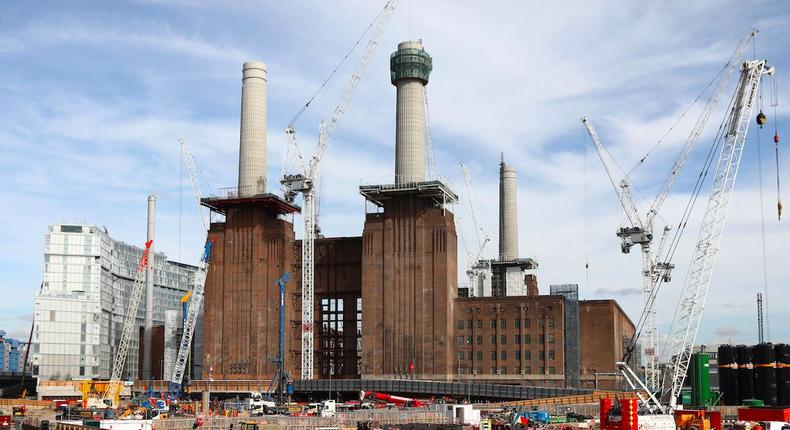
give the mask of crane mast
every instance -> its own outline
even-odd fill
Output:
[[[491,278],[491,265],[489,260],[480,260],[486,245],[491,239],[489,235],[480,224],[478,217],[476,200],[471,180],[471,176],[467,166],[462,162],[460,165],[462,172],[464,189],[470,209],[471,216],[473,221],[477,243],[477,249],[475,255],[470,251],[466,243],[465,236],[463,237],[468,259],[468,268],[465,272],[469,278],[469,293],[470,297],[475,295],[475,285],[481,282],[480,278]]]
[[[775,68],[767,66],[765,60],[745,62],[742,66],[740,78],[724,129],[724,136],[720,151],[712,187],[703,219],[698,239],[694,251],[678,311],[676,328],[671,335],[670,355],[673,367],[673,375],[670,396],[670,407],[675,408],[686,375],[710,284],[734,186],[753,109],[759,93],[759,86],[763,75],[775,73]]]
[[[318,229],[318,185],[322,159],[328,144],[341,120],[354,93],[371,60],[380,38],[395,10],[397,0],[390,0],[385,6],[380,15],[363,54],[347,85],[339,103],[336,107],[330,120],[320,124],[318,143],[309,163],[305,164],[298,145],[294,128],[290,125],[286,130],[286,136],[289,143],[294,149],[301,166],[302,173],[284,176],[281,182],[285,188],[286,200],[292,203],[297,193],[301,193],[303,197],[302,209],[304,233],[302,244],[302,316],[301,379],[312,379],[314,363],[314,291],[315,239]]]
[[[713,90],[657,195],[643,220],[639,215],[630,193],[629,182],[627,176],[618,182],[613,175],[613,160],[603,146],[593,126],[585,117],[582,120],[590,136],[629,221],[631,225],[618,228],[617,236],[621,238],[621,251],[628,254],[633,245],[639,244],[642,252],[642,284],[644,308],[643,313],[643,340],[645,360],[645,385],[653,391],[660,388],[658,315],[655,306],[655,291],[659,281],[669,282],[674,264],[659,260],[670,228],[665,225],[657,254],[652,251],[655,219],[695,146],[732,75],[739,66],[744,52],[758,31],[754,28],[739,43],[728,61],[723,68]],[[635,345],[631,344],[628,349],[627,356],[623,359],[627,361]]]
[[[187,305],[182,336],[169,386],[171,392],[178,392],[182,384],[188,358],[200,308],[203,299],[208,267],[210,260],[212,243],[206,240],[202,256],[195,273],[194,284]],[[208,231],[209,223],[200,206],[200,199],[202,195],[193,156],[185,141],[181,138],[180,143],[189,176],[204,232]]]
[[[135,279],[130,296],[121,336],[113,366],[111,377],[106,390],[101,398],[101,402],[106,404],[108,400],[114,401],[114,400],[119,389],[131,339],[137,325],[137,316],[140,300],[145,284],[145,273],[149,264],[149,253],[153,241],[149,239],[146,243],[139,262]]]

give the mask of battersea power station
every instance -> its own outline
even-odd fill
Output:
[[[270,380],[277,371],[280,336],[280,295],[275,283],[286,271],[294,275],[284,288],[284,358],[286,372],[294,379],[301,379],[303,330],[313,330],[313,379],[403,380],[489,383],[558,388],[613,388],[615,367],[634,332],[634,325],[614,300],[580,300],[577,284],[541,285],[536,275],[537,260],[518,256],[517,171],[503,159],[499,166],[500,178],[498,259],[477,261],[468,269],[469,285],[459,289],[458,244],[453,208],[458,196],[446,182],[426,176],[426,127],[425,94],[434,61],[420,41],[406,41],[390,56],[390,77],[396,100],[394,183],[361,186],[359,192],[367,207],[360,237],[316,237],[314,251],[314,320],[312,327],[302,322],[302,241],[295,238],[294,223],[302,209],[292,199],[269,192],[276,188],[267,183],[267,67],[261,62],[243,64],[238,187],[224,196],[204,198],[201,203],[215,213],[207,238],[214,243],[205,290],[203,378],[214,380]],[[635,368],[639,368],[639,355],[633,354]]]

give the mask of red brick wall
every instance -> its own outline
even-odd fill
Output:
[[[457,245],[452,212],[433,207],[431,200],[413,194],[386,200],[383,213],[367,214],[363,235],[362,273],[363,325],[363,341],[362,376],[367,378],[396,377],[410,374],[410,364],[414,365],[413,378],[446,379],[452,374],[451,347],[449,336],[452,332],[453,310],[452,301],[457,295],[456,263]]]
[[[296,263],[293,244],[294,238],[293,225],[289,222],[279,219],[263,207],[255,205],[242,205],[228,210],[225,222],[212,224],[209,233],[209,239],[214,241],[211,263],[206,282],[204,328],[204,373],[207,378],[210,372],[213,379],[269,379],[276,369],[270,358],[278,356],[279,292],[274,282],[286,271],[293,271]],[[286,299],[286,324],[293,319],[293,304],[287,298],[297,291],[297,282],[292,281],[287,284]],[[296,375],[295,360],[286,356],[288,370],[292,375]],[[288,352],[290,339],[286,336],[286,350]]]

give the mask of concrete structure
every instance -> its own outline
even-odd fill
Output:
[[[503,154],[500,166],[500,186],[499,209],[499,259],[502,261],[512,261],[518,259],[519,255],[518,242],[517,192],[516,168],[505,164]]]
[[[425,97],[425,90],[432,67],[432,58],[424,49],[421,41],[407,41],[399,44],[397,51],[392,54],[390,60],[390,69],[391,83],[397,87],[396,116],[396,148],[395,183],[422,182],[425,178],[425,138],[426,134]]]
[[[245,62],[243,68],[241,106],[240,139],[238,190],[239,197],[248,197],[266,192],[267,154],[267,72],[265,64],[257,61]]]
[[[145,353],[143,357],[142,370],[142,378],[147,379],[151,379],[152,375],[152,362],[151,349],[153,318],[153,304],[154,290],[153,273],[154,267],[149,265],[146,271],[146,279],[145,312],[143,342]],[[155,224],[156,198],[153,194],[148,196],[147,227],[147,241],[154,241],[155,237]],[[154,252],[155,243],[151,245],[150,252]]]
[[[34,329],[31,354],[33,374],[41,380],[62,379],[109,378],[127,307],[142,249],[113,239],[105,228],[87,224],[56,224],[49,227],[45,242],[42,291],[35,296]],[[171,261],[162,253],[150,254],[154,273],[153,323],[163,324],[166,309],[180,309],[180,299],[192,286],[196,267]],[[134,335],[129,350],[124,378],[136,378],[138,374],[138,338]],[[138,326],[144,326],[145,306],[141,304],[138,314]]]
[[[23,371],[24,363],[24,357],[28,347],[27,343],[19,340],[6,337],[6,332],[0,329],[0,372],[7,373],[19,373]]]

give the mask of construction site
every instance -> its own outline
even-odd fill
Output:
[[[366,43],[332,115],[321,124],[317,142],[307,154],[292,120],[284,135],[296,167],[275,184],[267,183],[269,158],[268,99],[269,74],[265,62],[241,59],[241,97],[237,185],[205,194],[187,141],[179,141],[206,241],[198,265],[175,263],[156,251],[156,198],[148,198],[148,234],[143,246],[121,244],[93,225],[53,225],[46,239],[47,264],[58,264],[52,255],[69,255],[69,246],[96,247],[95,264],[122,280],[122,299],[97,301],[89,316],[58,319],[62,312],[89,312],[51,292],[57,275],[44,276],[29,339],[37,399],[28,398],[24,379],[17,397],[0,400],[2,425],[28,429],[253,430],[275,428],[599,428],[603,430],[738,429],[785,430],[790,427],[790,346],[764,340],[760,299],[760,337],[754,346],[722,344],[707,352],[696,342],[749,126],[770,127],[762,108],[762,92],[775,101],[775,70],[767,60],[748,57],[757,30],[749,31],[697,99],[701,110],[681,148],[669,155],[675,160],[648,211],[640,212],[632,196],[633,185],[609,152],[587,116],[580,121],[626,215],[616,234],[621,253],[640,252],[643,308],[632,320],[615,298],[580,300],[579,279],[548,285],[538,278],[538,257],[520,255],[518,200],[524,187],[504,148],[498,155],[499,191],[496,259],[482,257],[491,237],[461,238],[456,217],[461,206],[471,207],[476,228],[474,179],[462,162],[462,191],[436,173],[426,91],[434,66],[429,40],[406,40],[389,49],[389,77],[396,108],[394,154],[380,154],[393,161],[392,181],[359,185],[359,199],[365,202],[364,220],[356,236],[328,237],[320,227],[320,176],[325,153],[332,151],[332,139],[374,55],[386,55],[379,41],[396,9],[396,1],[389,1],[370,25]],[[720,102],[729,103],[698,179],[692,198],[676,230],[661,224],[661,209]],[[673,280],[674,257],[695,203],[703,218],[686,280]],[[671,332],[660,333],[655,304],[663,284],[684,283]],[[84,348],[74,362],[48,357],[46,344],[62,338],[70,321]],[[774,129],[778,182],[779,133]],[[467,247],[466,268],[458,258]]]

